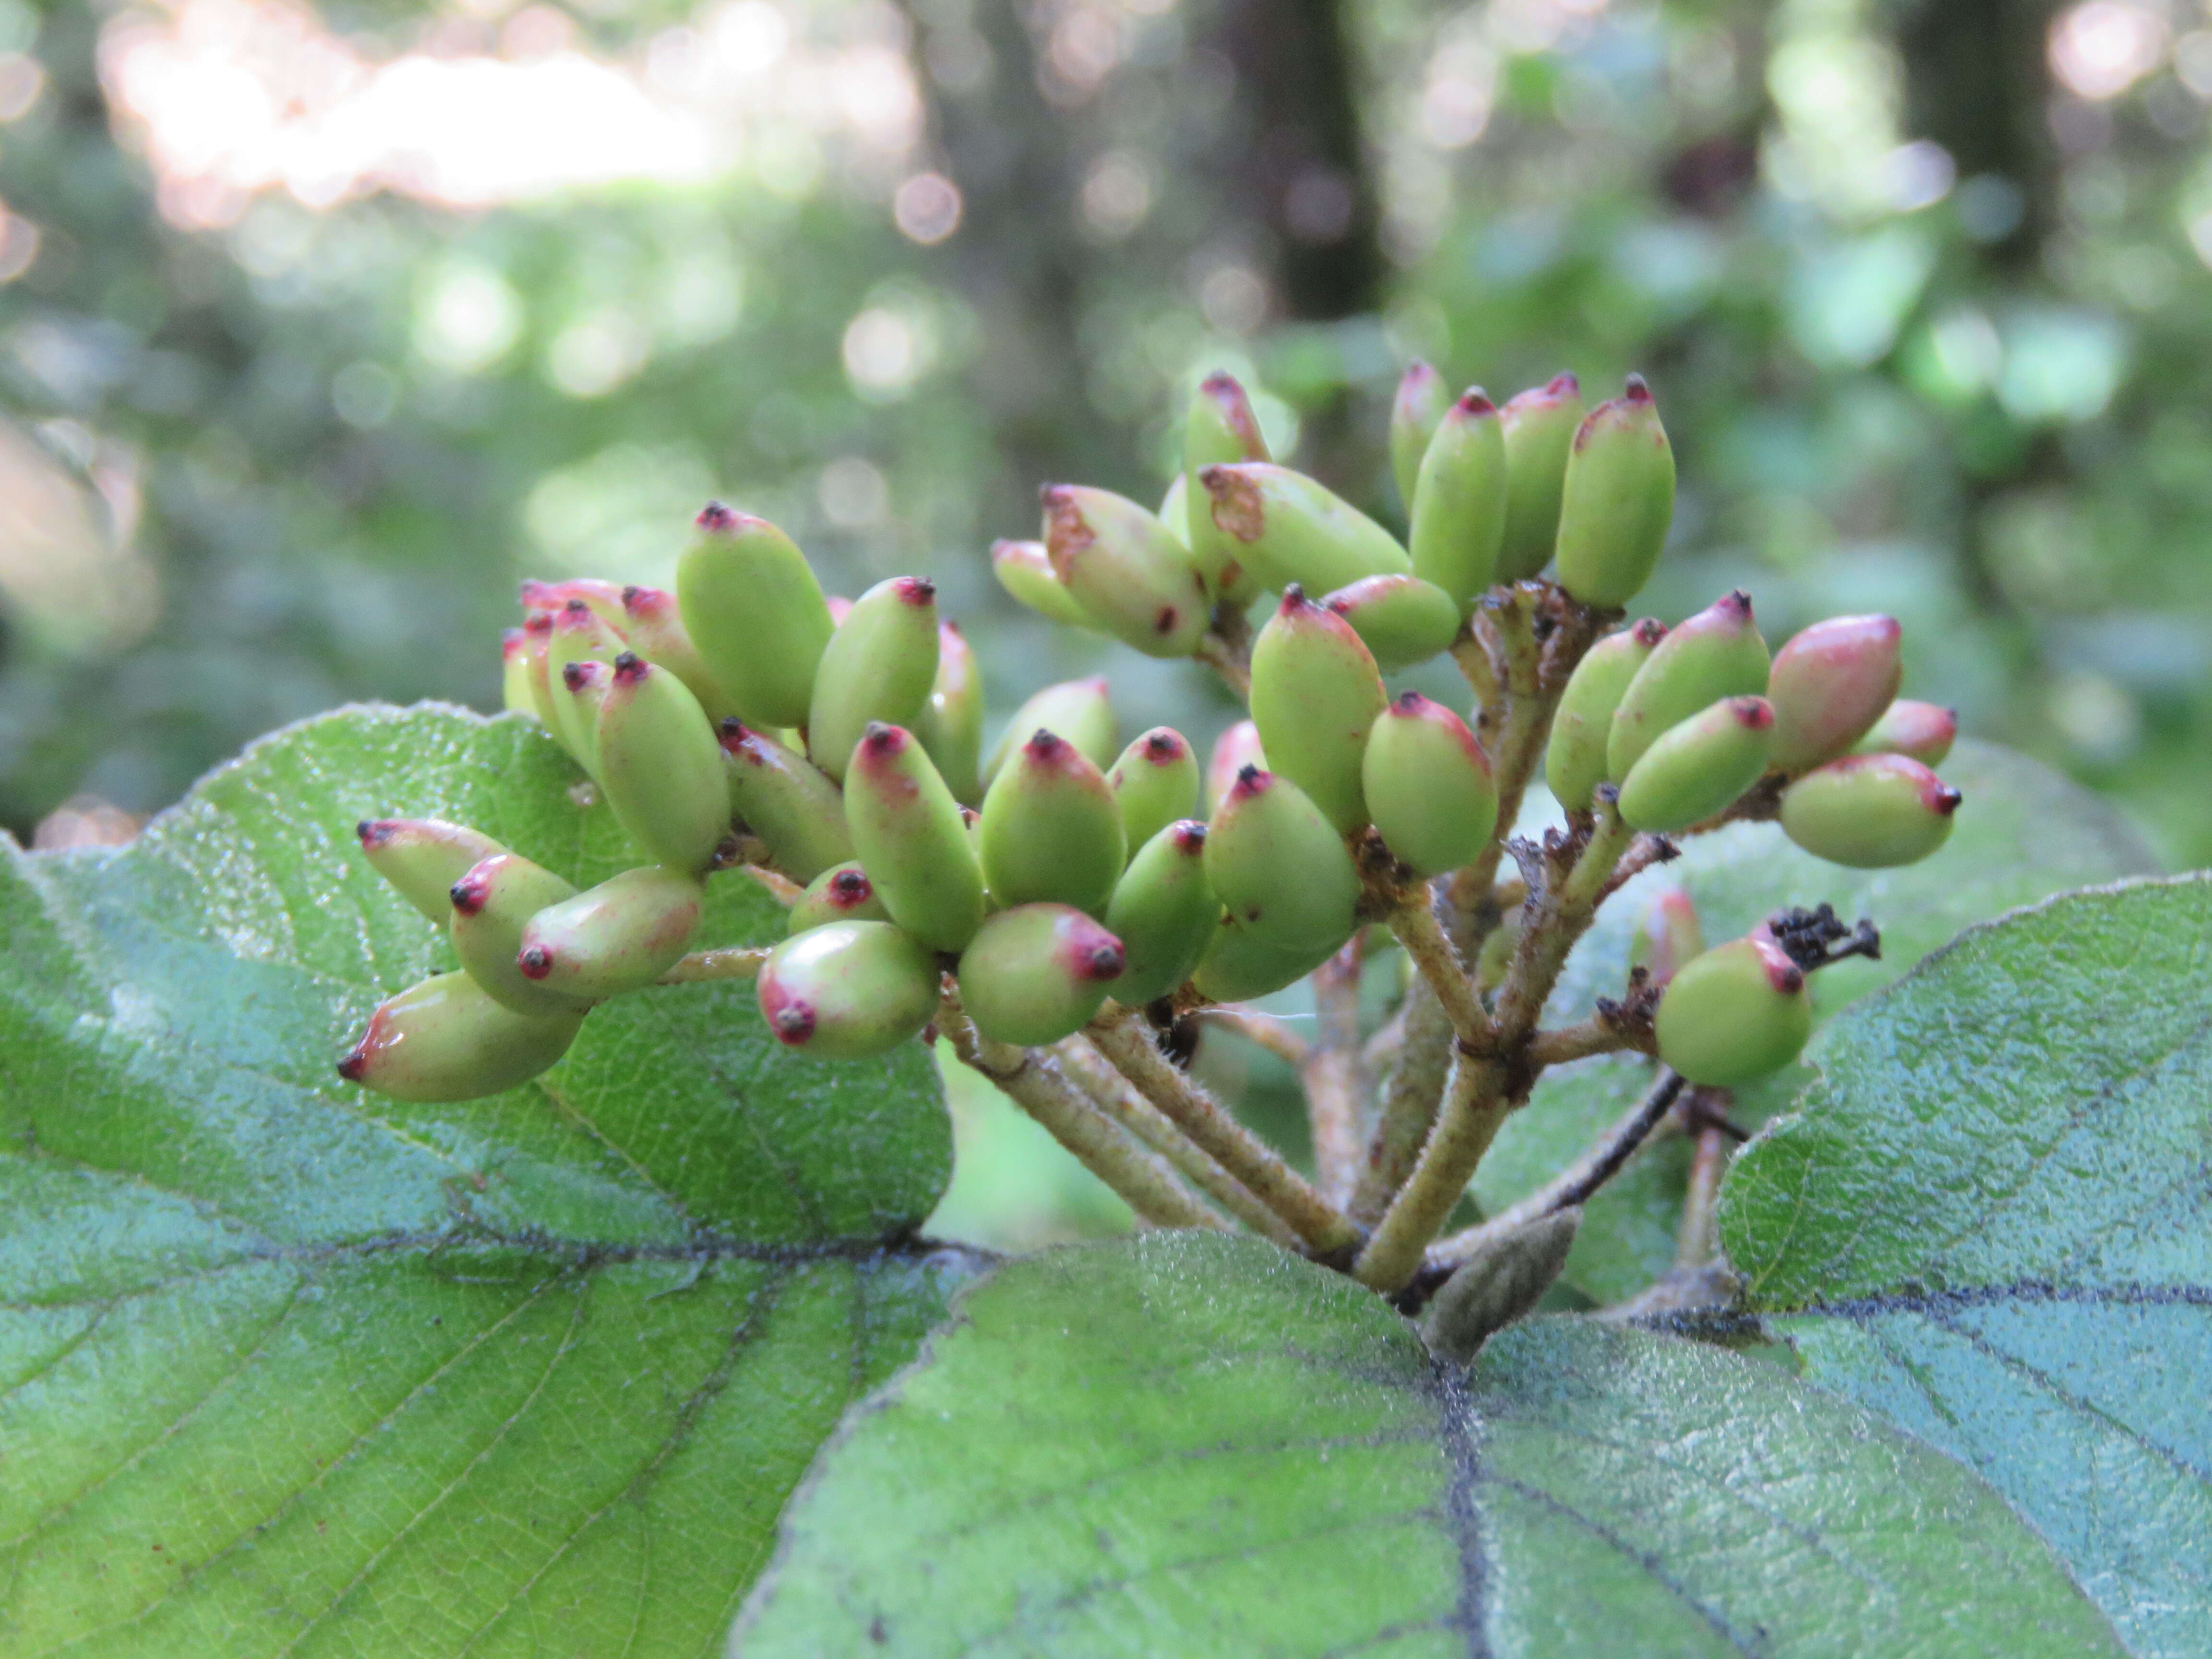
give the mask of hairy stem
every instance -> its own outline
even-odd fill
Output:
[[[1317,1015],[1315,1042],[1300,1075],[1308,1103],[1318,1186],[1330,1202],[1340,1206],[1349,1196],[1362,1164],[1364,1119],[1366,1114],[1366,1083],[1361,1063],[1358,1013],[1363,954],[1358,936],[1311,975]]]
[[[1201,1024],[1231,1032],[1273,1054],[1301,1073],[1313,1056],[1310,1044],[1273,1016],[1226,1005],[1216,1005],[1197,1010],[1194,1016]]]
[[[1705,1267],[1717,1255],[1716,1220],[1718,1189],[1729,1160],[1729,1137],[1717,1122],[1705,1121],[1698,1131],[1678,1235],[1677,1268],[1693,1269]]]
[[[726,947],[692,952],[680,958],[656,982],[662,984],[682,984],[732,980],[747,981],[757,979],[770,951],[768,947]]]
[[[1633,1024],[1602,1012],[1568,1026],[1534,1033],[1528,1051],[1530,1066],[1538,1070],[1597,1054],[1632,1051],[1656,1054],[1656,1039],[1647,1021]]]
[[[1481,1006],[1472,981],[1450,940],[1435,918],[1431,890],[1424,886],[1412,901],[1396,908],[1389,918],[1389,924],[1450,1023],[1455,1036],[1477,1048],[1489,1042],[1492,1024]]]

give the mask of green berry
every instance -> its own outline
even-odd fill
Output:
[[[443,926],[451,910],[450,889],[472,866],[507,849],[474,829],[434,819],[361,820],[355,830],[368,864],[425,917]]]
[[[892,921],[933,951],[957,951],[972,937],[984,913],[983,881],[960,808],[919,742],[902,727],[877,722],[870,726],[855,750],[845,790],[845,810],[854,848]]]
[[[626,629],[626,619],[618,584],[599,578],[574,578],[557,582],[526,579],[521,584],[521,605],[526,617],[538,613],[558,614],[570,600],[580,600],[619,633]]]
[[[1206,825],[1185,818],[1164,826],[1140,847],[1117,884],[1104,919],[1108,930],[1122,942],[1127,959],[1122,978],[1114,987],[1115,996],[1131,1006],[1140,1006],[1174,991],[1190,977],[1212,940],[1221,909],[1205,874],[1203,857]]]
[[[1193,553],[1194,561],[1210,596],[1242,608],[1260,591],[1243,566],[1240,544],[1212,520],[1211,499],[1197,475],[1211,465],[1270,461],[1271,456],[1244,389],[1233,376],[1218,372],[1207,375],[1196,388],[1186,419],[1179,533]]]
[[[1262,590],[1279,591],[1296,583],[1316,593],[1332,592],[1371,574],[1413,573],[1410,558],[1387,531],[1317,482],[1286,467],[1257,462],[1204,467],[1197,476],[1208,497],[1206,510],[1215,528],[1234,539],[1237,560]]]
[[[388,999],[375,1010],[356,1046],[337,1063],[339,1076],[387,1097],[417,1103],[457,1103],[496,1094],[526,1082],[555,1065],[570,1046],[584,1018],[584,1009],[538,1017],[517,1013],[493,1000],[465,971],[436,975]]]
[[[501,639],[502,684],[502,708],[508,712],[517,712],[536,717],[537,707],[532,682],[529,656],[530,638],[523,627],[503,629]]]
[[[854,856],[841,792],[817,768],[772,738],[733,719],[723,721],[719,735],[731,814],[765,843],[775,866],[798,881],[811,882],[825,869]]]
[[[1204,775],[1202,806],[1210,822],[1241,774],[1247,767],[1266,770],[1268,767],[1255,724],[1249,719],[1237,722],[1224,730],[1213,744]]]
[[[1632,929],[1630,958],[1631,965],[1646,969],[1651,988],[1662,988],[1681,967],[1705,950],[1698,911],[1688,892],[1671,888],[1654,899]]]
[[[1638,759],[1667,730],[1727,697],[1764,694],[1769,670],[1768,653],[1755,623],[1749,594],[1738,588],[1675,627],[1653,648],[1621,696],[1607,734],[1607,776],[1622,783]]]
[[[1615,713],[1628,687],[1668,631],[1662,623],[1649,617],[1597,641],[1579,661],[1561,696],[1553,722],[1545,763],[1547,785],[1565,811],[1588,811],[1595,787],[1608,779],[1607,745]]]
[[[1779,817],[1785,834],[1800,848],[1831,862],[1855,868],[1884,868],[1915,863],[1938,850],[1948,838],[1962,796],[1921,762],[1897,753],[1848,756],[1819,768],[1793,782],[1783,795]]]
[[[1496,580],[1510,582],[1535,577],[1553,557],[1560,520],[1564,482],[1576,434],[1584,417],[1577,377],[1564,372],[1542,387],[1528,389],[1508,401],[1502,412],[1508,479],[1508,503]]]
[[[1096,629],[1098,626],[1075,600],[1055,571],[1042,541],[1001,539],[994,543],[989,551],[994,575],[1003,589],[1019,603],[1060,625]]]
[[[1893,703],[1856,746],[1858,753],[1899,753],[1932,767],[1947,757],[1957,737],[1958,721],[1956,710],[1922,702],[1901,699]]]
[[[809,757],[831,778],[842,782],[855,745],[868,726],[878,722],[910,726],[927,703],[939,669],[939,627],[933,583],[921,578],[900,577],[878,584],[857,599],[822,653],[807,730]]]
[[[1367,646],[1382,672],[1392,672],[1425,662],[1450,647],[1463,621],[1459,608],[1443,589],[1414,575],[1386,574],[1365,578],[1327,596],[1322,602],[1327,609],[1347,621]]]
[[[847,861],[824,871],[811,883],[788,914],[787,933],[792,936],[838,921],[888,921],[890,917],[862,866],[857,861]]]
[[[579,764],[590,772],[596,766],[595,729],[568,685],[566,672],[571,664],[586,659],[611,665],[627,647],[623,637],[581,599],[571,599],[556,616],[548,648],[548,668],[554,711],[553,732]]]
[[[1341,836],[1314,802],[1289,778],[1248,766],[1239,774],[1210,824],[1204,855],[1207,880],[1235,921],[1255,943],[1290,957],[1328,952],[1341,945],[1353,933],[1362,887],[1357,869]]]
[[[983,803],[980,833],[985,878],[994,898],[1008,907],[1041,902],[1063,903],[1095,915],[1102,914],[1127,860],[1126,836],[1120,805],[1100,769],[1065,739],[1042,727],[1001,768]]]
[[[1224,917],[1216,927],[1190,982],[1208,1000],[1222,1002],[1241,1001],[1267,995],[1295,983],[1329,958],[1339,946],[1286,951],[1264,941],[1231,917]]]
[[[599,716],[613,682],[614,671],[610,664],[592,659],[569,662],[562,671],[562,686],[569,702],[571,722],[580,731],[589,734],[592,771],[597,772],[597,734]]]
[[[600,786],[617,819],[635,842],[659,863],[696,872],[706,870],[732,830],[729,788],[715,729],[681,679],[627,651],[618,657],[599,714],[596,745]]]
[[[941,1000],[941,976],[934,959],[923,946],[888,921],[842,920],[788,938],[772,951],[756,982],[757,1000],[769,1030],[784,1047],[811,1058],[848,1061],[882,1054],[915,1036],[929,1024]]]
[[[1425,361],[1415,360],[1401,377],[1393,403],[1389,428],[1389,447],[1392,471],[1402,502],[1410,516],[1413,513],[1420,464],[1454,400],[1442,375]]]
[[[1067,591],[1094,624],[1147,656],[1170,659],[1190,656],[1210,623],[1212,606],[1187,547],[1142,505],[1109,491],[1087,486],[1054,484],[1042,490],[1045,544],[1054,570]]]
[[[1601,404],[1581,422],[1573,440],[1564,477],[1555,551],[1559,580],[1573,599],[1599,607],[1624,606],[1644,586],[1656,566],[1671,521],[1676,478],[1672,453],[1650,392],[1640,377],[1631,375],[1624,397]]]
[[[526,712],[533,714],[542,726],[558,740],[556,707],[552,699],[550,663],[550,646],[554,618],[551,611],[539,611],[526,617],[522,630],[523,672],[526,678],[530,702]]]
[[[707,667],[682,620],[677,595],[668,590],[630,584],[621,590],[627,638],[632,651],[676,676],[693,695],[711,720],[716,721],[738,713],[735,703]]]
[[[1124,970],[1125,953],[1121,940],[1090,916],[1066,905],[1043,902],[1018,905],[989,917],[960,957],[958,982],[963,1006],[979,1033],[988,1039],[1023,1046],[1048,1045],[1081,1029],[1097,1012]]]
[[[641,988],[659,978],[688,950],[699,922],[703,890],[695,872],[659,866],[647,866],[628,871],[536,914],[524,927],[516,961],[523,975],[550,993],[577,1000],[597,1000]]]
[[[1249,702],[1273,772],[1297,784],[1341,834],[1349,834],[1369,821],[1361,787],[1361,761],[1369,731],[1389,702],[1374,657],[1347,621],[1307,600],[1294,582],[1253,645]]]
[[[1735,1087],[1778,1071],[1796,1060],[1811,1030],[1811,1012],[1803,973],[1762,927],[1751,935],[1706,951],[1679,968],[1664,991],[1655,1021],[1660,1059],[1692,1083],[1715,1087]]]
[[[1502,424],[1496,407],[1480,389],[1471,389],[1450,406],[1421,463],[1413,505],[1410,553],[1414,574],[1445,591],[1463,617],[1472,612],[1476,599],[1495,579],[1508,500],[1507,464]]]
[[[1199,770],[1194,751],[1180,733],[1167,726],[1158,726],[1139,736],[1123,750],[1106,776],[1119,807],[1127,846],[1133,855],[1165,826],[1188,816],[1194,808],[1199,793]]]
[[[956,623],[940,623],[938,671],[928,699],[913,729],[957,799],[968,802],[981,799],[979,772],[984,699],[980,662]]]
[[[517,961],[524,927],[537,912],[574,896],[577,890],[570,883],[516,854],[501,853],[480,860],[450,888],[449,937],[463,969],[493,1000],[518,1013],[543,1016],[568,1012],[583,1005],[548,989],[521,974]]]
[[[1776,715],[1772,763],[1778,770],[1793,776],[1849,751],[1892,704],[1901,680],[1900,624],[1892,617],[1875,615],[1830,618],[1800,631],[1774,654],[1765,691]]]
[[[1413,691],[1404,693],[1375,720],[1363,757],[1364,799],[1390,853],[1425,879],[1472,862],[1488,843],[1498,819],[1498,799],[1489,759],[1468,726],[1447,708]]]
[[[817,665],[834,631],[830,611],[806,557],[783,532],[763,520],[711,501],[695,520],[698,534],[678,562],[676,589],[680,618],[707,673],[726,696],[738,717],[759,727],[796,727],[808,721]]]
[[[1117,729],[1104,676],[1100,676],[1047,686],[1022,704],[999,737],[982,768],[981,782],[987,791],[1010,754],[1042,727],[1064,738],[1093,763],[1103,768],[1117,752]]]
[[[1723,811],[1757,781],[1767,768],[1774,723],[1773,709],[1763,697],[1741,696],[1725,699],[1665,732],[1638,759],[1618,789],[1620,818],[1634,829],[1656,834],[1675,833]]]

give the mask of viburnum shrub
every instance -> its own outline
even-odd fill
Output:
[[[50,1654],[749,1654],[2161,1655],[2212,1654],[2211,881],[2148,879],[2141,845],[2095,801],[1900,692],[1903,630],[1884,615],[1818,621],[1771,651],[1741,589],[1671,626],[1630,615],[1669,533],[1675,466],[1645,384],[1587,410],[1570,374],[1498,405],[1416,365],[1400,386],[1389,441],[1407,539],[1270,456],[1243,389],[1216,374],[1188,407],[1182,467],[1158,511],[1096,487],[1048,485],[1040,536],[992,550],[1006,591],[1045,617],[1216,674],[1247,704],[1207,758],[1167,726],[1122,743],[1103,678],[1037,690],[986,750],[983,664],[918,575],[836,600],[774,525],[716,502],[701,512],[672,592],[589,580],[526,583],[498,719],[445,708],[344,710],[265,739],[122,850],[7,856],[0,964],[0,1652]],[[1135,1237],[1002,1261],[922,1236],[950,1158],[933,1049],[993,1082],[1134,1211]],[[1217,1035],[1287,1060],[1308,1108],[1310,1166],[1255,1131],[1198,1073]],[[1446,701],[1388,681],[1449,657],[1468,690]],[[1256,1005],[1306,981],[1310,1028]]]

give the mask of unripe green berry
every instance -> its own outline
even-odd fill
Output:
[[[695,520],[697,536],[678,561],[676,589],[680,618],[701,662],[740,720],[760,727],[799,727],[809,720],[817,665],[834,630],[830,611],[806,557],[783,532],[765,520],[711,501]]]
[[[933,583],[920,578],[901,576],[877,584],[857,599],[823,652],[807,730],[809,757],[831,778],[842,782],[854,750],[868,725],[879,722],[910,726],[927,704],[938,669],[939,628]]]
[[[1095,1015],[1122,974],[1126,957],[1122,945],[1109,931],[1079,910],[1054,902],[1017,905],[988,918],[961,957],[957,975],[962,1004],[980,1034],[991,1040],[1027,1047],[1053,1043],[1079,1030]]]
[[[1212,749],[1204,777],[1203,808],[1208,821],[1212,821],[1241,773],[1249,767],[1266,771],[1267,763],[1255,724],[1249,719],[1234,723],[1221,732]]]
[[[561,671],[562,686],[570,702],[572,724],[591,735],[592,771],[597,772],[597,728],[600,711],[613,684],[614,670],[610,664],[590,659],[570,662]]]
[[[1679,969],[1664,991],[1655,1020],[1660,1060],[1693,1084],[1729,1088],[1756,1080],[1792,1063],[1811,1032],[1811,1011],[1803,973],[1762,927],[1749,936],[1705,951]]]
[[[1248,766],[1238,775],[1212,821],[1204,850],[1208,882],[1238,926],[1259,945],[1289,957],[1327,952],[1340,946],[1354,930],[1362,884],[1348,848],[1318,806],[1289,778]]]
[[[1768,652],[1754,621],[1750,595],[1738,588],[1675,627],[1655,647],[1622,694],[1607,732],[1607,776],[1622,783],[1638,758],[1666,731],[1726,697],[1763,695],[1769,671]]]
[[[1555,550],[1559,582],[1572,597],[1586,605],[1601,607],[1624,606],[1644,586],[1656,566],[1671,521],[1676,478],[1671,449],[1648,388],[1639,376],[1630,375],[1624,397],[1601,404],[1585,418],[1575,434],[1565,474]]]
[[[1784,793],[1780,811],[1782,828],[1794,843],[1819,857],[1852,868],[1883,868],[1915,863],[1938,850],[1948,838],[1962,796],[1921,762],[1895,753],[1844,757],[1803,775]]]
[[[1413,504],[1410,553],[1414,574],[1445,591],[1463,617],[1472,611],[1476,599],[1494,580],[1504,526],[1508,495],[1506,453],[1498,410],[1480,388],[1469,390],[1454,404],[1437,428],[1421,464]]]
[[[879,723],[871,726],[855,750],[846,781],[845,808],[854,848],[890,920],[926,946],[937,951],[957,951],[972,937],[984,913],[983,882],[960,809],[918,741],[902,727]]]
[[[526,617],[522,631],[523,673],[526,677],[530,702],[528,709],[558,742],[557,715],[552,698],[550,659],[550,646],[554,617],[550,611],[540,611]]]
[[[1210,497],[1197,478],[1203,468],[1216,465],[1268,461],[1272,459],[1245,390],[1233,376],[1219,372],[1208,374],[1196,387],[1186,417],[1179,530],[1210,596],[1242,607],[1260,591],[1241,563],[1239,547],[1234,538],[1212,522]]]
[[[581,1001],[597,1000],[641,988],[657,980],[685,953],[698,927],[703,890],[696,872],[657,865],[632,869],[537,913],[524,927],[516,961],[522,975],[550,993]]]
[[[665,589],[630,584],[621,590],[627,635],[631,650],[674,675],[690,690],[712,722],[737,714],[735,702],[707,667],[682,620],[677,595]]]
[[[1164,827],[1188,816],[1195,807],[1199,791],[1199,769],[1194,751],[1180,733],[1167,726],[1158,726],[1139,737],[1122,751],[1106,777],[1118,805],[1127,845],[1133,855]]]
[[[339,1076],[391,1098],[419,1103],[455,1103],[499,1093],[527,1081],[556,1064],[570,1046],[585,1017],[582,1007],[548,1016],[520,1015],[494,1000],[464,971],[436,975],[388,999],[375,1010],[358,1042],[337,1063]]]
[[[611,682],[599,708],[597,732],[598,776],[608,803],[631,838],[658,862],[696,873],[708,868],[732,828],[729,789],[715,730],[691,693],[674,674],[627,652],[617,658]]]
[[[1095,629],[1100,626],[1081,607],[1059,578],[1042,541],[1001,539],[993,543],[990,551],[994,574],[1004,591],[1026,607],[1060,625]]]
[[[1496,579],[1510,582],[1535,577],[1553,557],[1560,520],[1564,481],[1576,433],[1585,416],[1575,374],[1564,372],[1542,387],[1528,389],[1508,401],[1501,413],[1508,474],[1508,502]]]
[[[1204,872],[1203,851],[1207,832],[1204,823],[1187,818],[1163,827],[1138,850],[1116,886],[1104,920],[1109,931],[1122,942],[1127,957],[1123,975],[1114,988],[1116,997],[1133,1006],[1172,993],[1191,976],[1212,940],[1221,909]]]
[[[928,699],[913,728],[957,799],[971,802],[981,799],[979,776],[984,697],[979,659],[956,623],[940,623],[938,672]]]
[[[1032,696],[1020,707],[999,737],[982,768],[981,782],[987,791],[1010,754],[1042,728],[1064,738],[1097,765],[1106,766],[1117,753],[1117,728],[1105,678],[1098,676],[1048,686]]]
[[[934,1015],[941,997],[941,976],[934,959],[924,947],[890,922],[846,920],[828,924],[787,939],[772,951],[756,982],[757,1000],[769,1030],[785,1048],[811,1058],[836,1060],[864,1060],[886,1052],[921,1033]]]
[[[1766,769],[1774,722],[1773,710],[1764,698],[1743,696],[1726,699],[1669,729],[1645,750],[1618,788],[1620,818],[1634,829],[1655,834],[1675,833],[1723,811],[1756,781]]]
[[[1595,643],[1578,663],[1562,695],[1553,719],[1546,759],[1546,782],[1564,811],[1588,811],[1595,788],[1610,776],[1607,757],[1608,741],[1616,711],[1630,684],[1668,631],[1656,619],[1645,618]]]
[[[484,859],[460,877],[451,887],[448,936],[465,971],[497,1002],[518,1013],[538,1016],[572,1012],[583,1004],[547,988],[521,974],[516,959],[525,927],[538,912],[574,896],[577,890],[572,884],[516,854],[501,853]]]
[[[1413,574],[1410,558],[1387,531],[1315,480],[1285,467],[1257,462],[1205,467],[1197,475],[1209,498],[1211,523],[1235,541],[1237,560],[1263,590],[1279,591],[1296,582],[1315,593],[1332,592],[1373,574]]]
[[[1413,511],[1421,463],[1454,400],[1443,377],[1425,361],[1417,360],[1409,366],[1400,381],[1393,403],[1389,428],[1389,448],[1394,478],[1409,518]]]
[[[576,700],[565,672],[571,664],[588,659],[611,665],[627,647],[622,635],[581,599],[572,599],[556,613],[548,648],[548,669],[555,715],[553,731],[579,764],[589,771],[596,767],[596,728]]]
[[[1359,771],[1367,735],[1389,700],[1372,654],[1348,622],[1308,600],[1294,582],[1253,644],[1249,702],[1273,772],[1297,784],[1341,834],[1348,834],[1368,822]]]
[[[1322,602],[1327,610],[1347,621],[1369,648],[1381,671],[1391,673],[1427,660],[1450,647],[1463,621],[1459,608],[1443,589],[1414,575],[1387,574],[1369,577],[1329,594]]]
[[[507,711],[521,713],[535,718],[538,711],[531,678],[529,655],[530,639],[525,629],[519,627],[503,630],[501,639],[502,685],[502,708]]]
[[[984,800],[980,833],[985,878],[994,899],[1009,907],[1042,902],[1065,904],[1096,915],[1102,914],[1127,861],[1126,835],[1119,806],[1101,771],[1063,738],[1041,728],[1002,767]]]
[[[817,768],[775,739],[732,719],[721,723],[720,740],[732,814],[764,842],[776,867],[799,882],[811,882],[825,869],[854,856],[840,790]]]
[[[1772,765],[1792,777],[1849,751],[1890,707],[1901,681],[1900,624],[1887,615],[1832,617],[1802,630],[1774,653],[1765,692],[1776,712]]]
[[[1208,1000],[1222,1002],[1243,1001],[1269,994],[1297,981],[1328,959],[1340,945],[1289,951],[1263,941],[1232,917],[1222,918],[1189,981]]]
[[[1489,759],[1468,726],[1447,708],[1414,691],[1403,694],[1375,720],[1363,757],[1364,799],[1390,853],[1425,879],[1471,862],[1488,843],[1496,823],[1499,802]]]
[[[443,926],[451,911],[450,889],[474,864],[507,850],[492,838],[468,827],[434,819],[364,819],[355,829],[368,863],[425,917]]]
[[[793,936],[813,928],[843,921],[889,921],[889,915],[860,863],[849,860],[823,871],[806,888],[788,913],[787,933]]]
[[[619,633],[626,633],[627,621],[618,584],[599,578],[571,578],[556,583],[526,578],[520,585],[520,600],[526,617],[541,612],[556,616],[571,600],[580,600]]]
[[[1922,702],[1901,699],[1893,703],[1856,746],[1857,753],[1898,753],[1933,767],[1948,757],[1955,740],[1958,728],[1957,710]]]
[[[1170,659],[1191,655],[1211,621],[1211,605],[1187,547],[1139,504],[1111,492],[1089,486],[1054,484],[1043,489],[1044,539],[1055,574],[1093,623],[1146,655]]]
[[[1656,896],[1637,922],[1632,932],[1630,957],[1631,966],[1644,968],[1650,988],[1663,988],[1679,969],[1705,950],[1701,927],[1695,905],[1687,891],[1673,888]]]

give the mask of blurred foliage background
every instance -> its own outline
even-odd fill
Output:
[[[845,592],[901,571],[929,573],[982,646],[995,709],[1076,672],[1109,672],[1129,732],[1170,719],[1204,742],[1232,713],[1200,672],[1047,629],[997,593],[983,552],[994,536],[1033,534],[1036,484],[1071,477],[1155,498],[1172,466],[1170,411],[1207,368],[1247,375],[1280,453],[1395,520],[1380,437],[1396,374],[1416,354],[1499,397],[1570,367],[1600,396],[1635,368],[1655,385],[1685,481],[1672,553],[1642,606],[1674,619],[1735,583],[1753,588],[1770,640],[1831,611],[1888,609],[1906,622],[1910,689],[2116,796],[2177,868],[2212,862],[2212,28],[2203,0],[195,0],[47,6],[0,0],[0,822],[21,836],[80,791],[143,813],[265,728],[353,697],[496,702],[496,639],[521,574],[665,580],[696,506],[718,494],[785,524]]]

